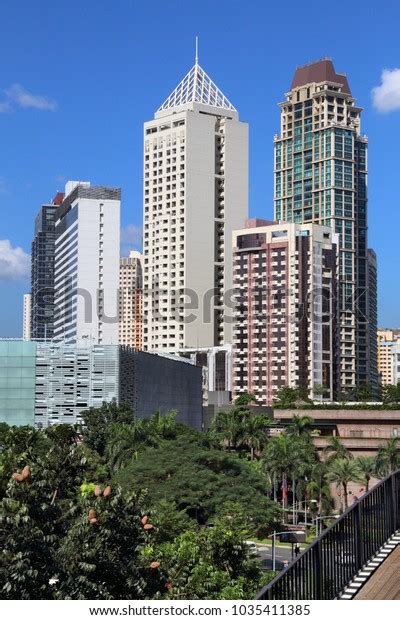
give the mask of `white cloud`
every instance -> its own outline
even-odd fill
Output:
[[[16,280],[28,277],[30,273],[30,257],[21,247],[13,247],[8,239],[0,240],[0,280]]]
[[[4,102],[0,102],[0,114],[3,113],[7,113],[12,111],[12,109],[9,101],[2,101]]]
[[[27,90],[21,85],[16,83],[12,85],[7,89],[5,91],[8,100],[0,104],[0,111],[10,111],[12,108],[12,104],[24,108],[32,108],[42,110],[55,110],[57,106],[56,102],[48,98],[41,95],[34,95]]]
[[[381,84],[372,89],[372,98],[374,107],[380,112],[388,112],[400,110],[400,68],[396,68],[392,70],[386,69],[382,71],[381,78]]]
[[[137,250],[142,251],[142,227],[132,224],[129,225],[121,229],[121,253],[123,256],[128,255],[130,250]]]

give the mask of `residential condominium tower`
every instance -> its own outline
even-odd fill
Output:
[[[119,291],[119,343],[125,345],[130,346],[141,351],[143,347],[143,300],[142,263],[143,259],[142,254],[136,251],[131,251],[128,257],[121,257],[120,262]]]
[[[52,339],[54,330],[54,265],[55,243],[55,214],[64,197],[64,193],[58,192],[52,202],[41,207],[35,221],[35,235],[32,243],[31,262],[31,339]]]
[[[281,115],[280,135],[275,137],[275,220],[282,221],[326,224],[339,234],[339,275],[340,386],[343,391],[368,384],[373,388],[377,385],[375,351],[369,345],[376,336],[374,320],[370,321],[370,313],[375,314],[376,299],[368,299],[367,216],[367,138],[360,135],[360,122],[361,108],[356,107],[346,76],[336,73],[331,60],[322,60],[297,69],[285,101],[280,103]]]
[[[325,398],[332,400],[337,387],[338,375],[338,335],[336,322],[338,237],[330,227],[308,224],[283,223],[279,224],[258,220],[248,220],[246,228],[233,232],[235,312],[233,347],[233,397],[248,393],[254,394],[258,403],[264,405],[272,405],[279,390],[284,387],[300,388],[304,394],[312,398]]]
[[[87,182],[70,181],[66,184],[65,197],[57,212],[55,224],[55,272],[54,276],[55,296],[54,340],[70,343],[87,340],[94,344],[118,344],[118,304],[120,233],[120,189],[101,186],[92,186]]]
[[[248,209],[248,125],[239,120],[238,112],[195,60],[194,66],[157,111],[153,120],[144,124],[144,349],[176,352],[183,349],[218,346],[231,341],[232,231],[243,225]]]

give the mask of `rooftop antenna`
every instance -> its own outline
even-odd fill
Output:
[[[195,39],[195,65],[198,65],[198,36],[196,36]]]

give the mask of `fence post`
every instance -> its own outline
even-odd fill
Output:
[[[321,550],[320,546],[322,541],[318,540],[314,548],[313,559],[313,573],[314,591],[314,595],[313,600],[321,600],[322,588],[322,583],[321,560]]]
[[[398,509],[396,499],[396,485],[395,480],[397,473],[393,472],[388,482],[390,483],[390,490],[389,497],[392,519],[392,528],[391,535],[395,533],[397,529]]]
[[[356,561],[355,572],[357,572],[362,568],[364,559],[363,546],[363,541],[361,519],[361,508],[360,501],[357,500],[357,503],[353,505],[354,513],[355,539],[355,557]]]

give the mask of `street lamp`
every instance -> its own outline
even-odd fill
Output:
[[[315,521],[316,533],[317,538],[322,532],[322,523],[320,527],[319,521],[325,519],[338,519],[340,515],[324,515],[316,517],[311,521]]]
[[[275,531],[270,535],[267,537],[272,537],[272,570],[275,571],[276,563],[276,536],[283,534],[287,534],[289,533],[297,535],[301,535],[305,533],[302,531],[291,531],[286,530],[286,531],[277,532]]]
[[[300,506],[304,505],[305,526],[307,530],[308,523],[307,525],[307,516],[308,508],[307,503],[313,504],[317,504],[317,500],[313,499],[305,499],[307,500],[300,501],[296,503],[296,517],[294,523],[297,524],[298,522],[298,513],[302,511]]]

